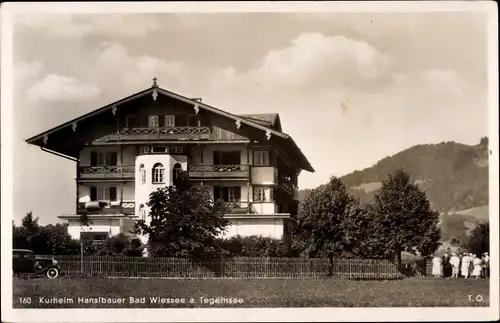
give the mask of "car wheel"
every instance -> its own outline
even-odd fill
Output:
[[[50,279],[54,279],[58,277],[60,272],[58,268],[49,268],[46,272],[46,276]]]

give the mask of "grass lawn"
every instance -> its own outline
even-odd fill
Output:
[[[386,281],[359,281],[335,278],[311,279],[221,279],[190,280],[131,279],[80,278],[62,278],[57,280],[37,279],[25,279],[13,278],[13,307],[18,308],[22,307],[53,308],[92,307],[106,308],[127,307],[156,307],[160,308],[177,307],[389,307],[476,306],[489,306],[489,282],[485,280],[469,280],[413,279]],[[88,301],[101,296],[107,299],[121,300],[120,304],[86,303],[78,303],[79,299]],[[230,304],[204,303],[216,298],[242,299],[242,304]],[[164,298],[164,304],[153,304],[150,297]],[[64,298],[62,304],[44,303],[55,298]],[[130,304],[130,296],[144,301],[144,303]],[[186,303],[172,303],[176,299],[184,298]],[[208,300],[200,300],[202,296]],[[74,303],[67,303],[72,299]],[[471,301],[468,295],[472,295]]]

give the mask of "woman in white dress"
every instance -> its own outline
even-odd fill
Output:
[[[456,254],[457,253],[452,253],[452,257],[450,259],[450,263],[452,267],[452,278],[458,278],[458,274],[459,270],[460,260]]]
[[[465,253],[462,259],[461,268],[461,273],[464,278],[467,279],[469,275],[469,269],[471,260],[470,256],[466,253]]]
[[[481,268],[482,260],[478,257],[475,254],[473,257],[473,266],[472,276],[476,278],[474,279],[478,279],[481,273]]]
[[[432,265],[433,263],[432,269],[432,273],[435,278],[441,277],[443,273],[442,262],[442,258],[438,256],[435,256],[432,260]]]

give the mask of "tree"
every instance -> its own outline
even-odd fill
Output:
[[[411,181],[410,176],[406,171],[400,169],[383,182],[379,193],[375,195],[375,201],[368,209],[373,218],[370,232],[373,244],[384,247],[386,255],[397,255],[398,265],[401,265],[401,252],[406,251],[414,254],[419,253],[424,256],[429,255],[436,251],[440,244],[440,230],[438,226],[439,218],[439,213],[431,209],[430,204],[424,192],[420,190],[418,186]]]
[[[31,249],[35,254],[46,255],[63,255],[78,254],[78,242],[72,239],[67,230],[67,225],[58,224],[54,225],[40,226],[38,223],[38,218],[34,218],[32,212],[29,212],[22,220],[22,224],[19,228],[13,224],[13,248],[22,249]]]
[[[331,258],[338,255],[358,254],[360,245],[360,237],[366,219],[357,201],[338,178],[332,177],[327,185],[312,191],[304,202],[299,211],[297,225],[294,232],[295,246],[307,245],[307,249],[304,251],[303,255],[311,257],[322,257],[327,256]]]
[[[140,239],[136,238],[132,238],[125,236],[122,232],[120,234],[106,238],[101,246],[96,249],[96,254],[100,256],[141,256],[143,253],[143,247]]]
[[[473,253],[477,255],[481,255],[485,252],[489,252],[489,223],[481,223],[472,231],[466,244],[464,248]]]
[[[89,226],[94,223],[93,222],[90,218],[86,212],[85,212],[81,214],[79,218],[80,226]]]
[[[148,204],[150,221],[139,220],[136,224],[134,233],[148,235],[148,252],[154,256],[199,258],[222,255],[222,249],[217,242],[217,236],[224,232],[229,222],[223,217],[228,210],[222,201],[214,201],[206,188],[192,187],[186,172],[181,172],[175,184],[165,188],[161,188],[151,193]]]

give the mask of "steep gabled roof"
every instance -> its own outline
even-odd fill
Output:
[[[26,141],[30,144],[39,139],[64,127],[71,127],[71,125],[80,121],[118,107],[120,105],[146,95],[154,93],[152,92],[163,94],[183,102],[192,104],[198,107],[242,123],[267,132],[268,131],[272,134],[286,139],[289,136],[285,134],[268,127],[266,127],[253,120],[241,117],[219,109],[201,102],[194,99],[188,98],[178,94],[161,88],[154,85],[152,88],[144,90],[125,98],[107,105],[84,115],[69,121],[28,139]]]
[[[173,92],[164,89],[159,87],[156,84],[149,88],[95,110],[27,139],[27,143],[42,147],[41,140],[45,140],[50,135],[66,128],[70,128],[82,121],[96,116],[107,111],[119,109],[120,105],[148,95],[153,95],[154,99],[159,93],[186,103],[192,104],[195,109],[203,109],[208,111],[233,120],[239,124],[244,124],[251,127],[265,132],[268,136],[275,136],[289,143],[291,148],[295,151],[295,157],[299,159],[303,169],[314,172],[314,170],[306,158],[289,135],[282,132],[278,114],[262,114],[242,115],[238,116],[214,107],[195,99],[189,98]]]

